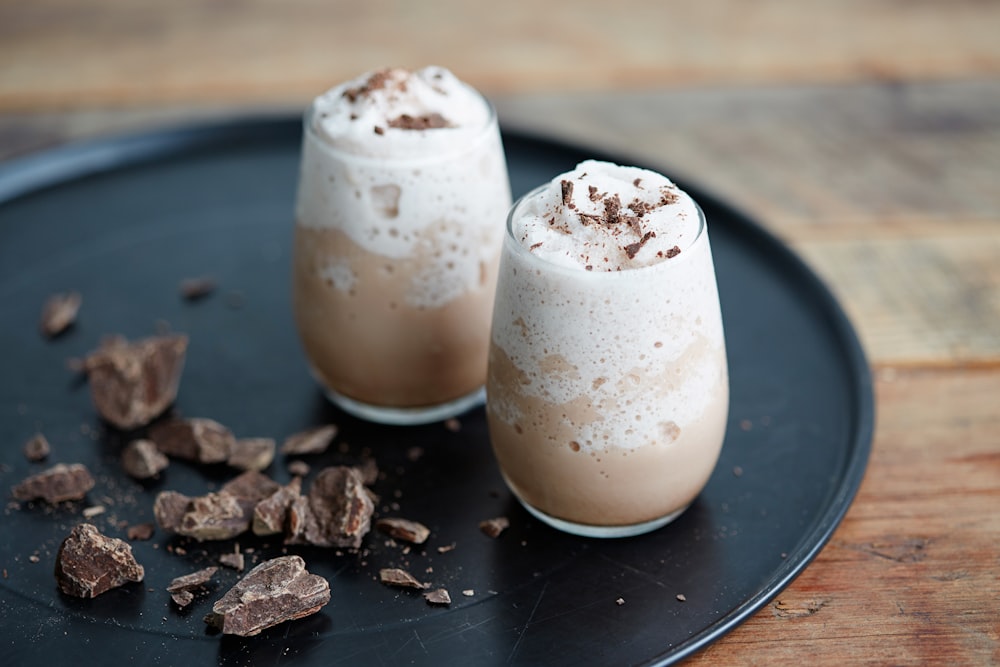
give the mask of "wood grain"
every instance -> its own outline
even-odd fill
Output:
[[[301,103],[336,82],[388,63],[415,66],[432,63],[448,66],[478,87],[492,93],[556,90],[617,90],[684,85],[783,82],[839,82],[872,79],[921,80],[1000,74],[999,4],[988,0],[940,2],[885,0],[804,0],[792,3],[781,0],[683,2],[679,0],[561,0],[484,3],[455,0],[400,2],[393,0],[179,0],[157,3],[116,0],[10,0],[0,3],[0,110],[16,110],[174,103],[280,101]]]

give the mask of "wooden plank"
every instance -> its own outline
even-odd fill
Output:
[[[473,84],[492,93],[556,90],[631,90],[665,86],[776,82],[844,82],[873,79],[916,80],[994,76],[1000,71],[999,4],[986,0],[904,3],[892,0],[804,0],[792,4],[781,0],[707,0],[697,3],[674,0],[621,0],[611,10],[606,0],[551,0],[545,3],[517,0],[485,6],[458,0],[403,3],[392,0],[286,0],[277,4],[266,0],[177,0],[165,3],[137,3],[126,0],[34,0],[0,3],[0,109],[75,108],[204,101],[226,102],[277,101],[302,103],[331,84],[372,68],[389,64],[450,66]]]
[[[852,509],[828,546],[795,582],[749,622],[690,661],[690,665],[765,665],[794,664],[807,657],[809,664],[828,665],[855,664],[925,665],[930,664],[997,664],[1000,660],[1000,513],[1000,448],[996,435],[1000,430],[1000,369],[973,371],[957,370],[882,372],[877,385],[879,412],[874,448],[867,474]]]

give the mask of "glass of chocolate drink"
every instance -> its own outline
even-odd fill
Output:
[[[493,319],[487,387],[487,416],[492,445],[507,485],[530,513],[558,529],[589,537],[622,537],[647,532],[670,522],[687,508],[704,487],[717,462],[726,430],[729,396],[728,371],[718,293],[705,218],[696,203],[664,176],[648,170],[589,160],[522,197],[509,212]]]
[[[419,70],[383,69],[338,86],[315,99],[306,115],[297,204],[293,264],[293,305],[295,321],[312,372],[331,401],[349,413],[376,422],[409,425],[449,418],[483,402],[490,322],[504,221],[511,200],[509,180],[495,111],[484,97],[444,68],[429,67]]]

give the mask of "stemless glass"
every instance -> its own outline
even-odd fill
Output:
[[[381,423],[414,424],[446,419],[483,402],[489,331],[504,217],[511,204],[509,180],[495,112],[491,106],[488,122],[470,141],[450,150],[429,150],[418,157],[371,157],[338,149],[318,134],[311,111],[306,114],[297,204],[293,261],[293,307],[296,324],[312,372],[332,402],[355,416]]]
[[[516,239],[512,226],[524,202],[544,191],[544,185],[515,203],[508,216],[493,318],[487,386],[487,417],[492,446],[507,485],[530,513],[562,531],[593,537],[623,537],[650,531],[670,522],[685,510],[703,488],[718,460],[725,433],[729,401],[728,370],[720,308],[707,227],[700,207],[698,234],[679,255],[648,266],[615,272],[601,272],[561,266],[534,255]]]

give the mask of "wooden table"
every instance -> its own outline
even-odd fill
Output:
[[[689,661],[694,664],[876,663],[881,664],[1000,664],[1000,79],[1000,2],[957,2],[714,0],[697,3],[625,0],[614,8],[589,0],[509,1],[491,7],[461,0],[421,2],[353,1],[180,0],[155,5],[121,0],[35,0],[0,3],[0,159],[70,140],[191,119],[296,109],[331,84],[381,64],[444,64],[494,98],[504,123],[630,155],[713,190],[784,238],[829,282],[857,326],[875,371],[878,415],[873,454],[865,481],[846,519],[819,557],[795,582],[749,622]]]

